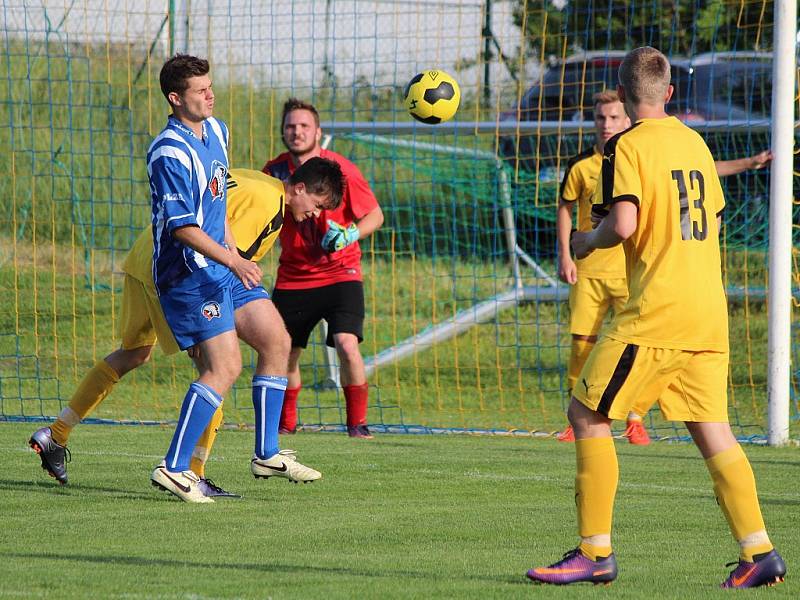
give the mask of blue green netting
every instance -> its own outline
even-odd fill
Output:
[[[143,156],[167,112],[157,84],[166,32],[163,10],[148,16],[152,22],[123,43],[98,35],[87,41],[65,27],[80,14],[72,10],[57,18],[12,19],[10,7],[4,14],[0,82],[0,163],[8,177],[0,219],[0,282],[7,309],[0,312],[0,419],[42,419],[59,414],[83,372],[115,347],[122,280],[118,272],[126,250],[150,216]],[[372,136],[367,130],[335,135],[331,147],[355,161],[371,183],[386,214],[385,226],[363,244],[367,307],[363,353],[369,359],[514,288],[503,208],[511,208],[519,248],[551,279],[554,273],[556,193],[567,159],[592,144],[591,134],[476,134],[444,124],[434,130]],[[521,283],[548,291],[538,300],[510,306],[451,340],[439,342],[371,374],[370,421],[388,432],[551,432],[562,428],[568,338],[564,305],[553,300],[548,279],[523,260]],[[277,135],[281,100],[291,93],[313,99],[326,121],[380,120],[406,124],[399,91],[416,65],[378,64],[378,55],[369,57],[376,78],[395,73],[392,84],[332,76],[312,83],[273,84],[264,53],[252,52],[241,62],[216,59],[217,112],[233,129],[232,164],[259,169],[268,156],[283,150]],[[727,177],[724,239],[726,284],[741,292],[732,303],[731,415],[742,437],[763,436],[766,388],[766,253],[768,241],[769,170]],[[726,13],[707,13],[713,3],[677,2],[678,15],[656,2],[626,2],[621,13],[586,2],[571,2],[548,21],[547,37],[531,30],[523,41],[530,47],[541,46],[558,61],[584,49],[623,49],[627,38],[658,44],[679,64],[707,50],[750,50],[759,31],[761,48],[769,46],[769,21],[739,29],[728,26]],[[577,83],[538,66],[516,73],[520,85],[496,89],[491,103],[482,103],[483,89],[464,87],[460,121],[508,122],[519,116],[567,121],[584,116],[591,92],[608,85],[613,68],[588,68]],[[675,110],[695,117],[705,97],[735,125],[714,132],[700,129],[717,159],[739,158],[768,147],[768,134],[751,124],[768,115],[763,77],[728,78],[720,61],[704,62],[708,77],[701,82],[677,72]],[[100,422],[171,422],[192,370],[185,358],[165,359],[157,354],[152,363],[127,377],[93,416]],[[316,335],[303,360],[302,426],[335,429],[345,421],[342,394],[326,385],[331,369]],[[250,395],[245,374],[227,402],[228,422],[251,422]],[[515,113],[515,107],[538,82],[556,92],[557,104],[542,96],[546,113]],[[792,418],[797,420],[800,334],[793,325]],[[234,16],[270,17],[273,5],[224,6]],[[670,437],[684,435],[651,412],[647,422],[655,434]],[[478,34],[461,40],[465,52],[478,53],[482,40]],[[292,59],[279,65],[280,69],[312,69],[321,66]],[[617,14],[635,15],[620,35]],[[191,14],[192,23],[227,15]],[[540,24],[541,6],[526,22]],[[800,244],[800,229],[794,227],[794,249]],[[794,223],[800,222],[800,205],[794,204]],[[717,80],[726,82],[718,88],[700,85]],[[652,26],[637,19],[648,13]],[[274,272],[275,256],[265,263]]]

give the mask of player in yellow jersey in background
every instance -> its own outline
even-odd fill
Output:
[[[573,233],[571,246],[577,257],[582,259],[596,250],[624,244],[629,298],[590,353],[576,384],[567,416],[577,436],[575,494],[580,545],[551,566],[531,568],[526,575],[539,583],[566,584],[579,582],[608,583],[617,577],[617,566],[611,543],[612,510],[619,476],[617,457],[611,433],[611,420],[625,419],[634,405],[648,406],[657,400],[665,418],[684,422],[706,463],[713,482],[715,494],[739,547],[739,563],[721,586],[731,588],[753,587],[781,582],[787,568],[767,535],[759,504],[752,468],[731,430],[727,413],[727,380],[729,357],[727,301],[722,280],[719,238],[720,217],[725,201],[712,156],[701,136],[664,111],[672,92],[669,60],[655,48],[643,47],[629,52],[620,67],[618,92],[634,125],[605,143],[600,177],[593,199],[593,211],[602,219],[596,230]]]
[[[570,395],[586,359],[594,344],[610,309],[617,314],[628,298],[624,253],[621,245],[612,248],[596,250],[585,258],[573,260],[569,244],[573,223],[573,210],[577,204],[577,230],[585,232],[593,228],[591,217],[591,201],[600,171],[604,146],[610,138],[630,127],[630,121],[616,91],[607,89],[594,95],[595,142],[592,147],[569,160],[560,188],[560,199],[557,212],[558,274],[560,280],[571,285],[569,295],[571,347],[567,373],[568,390]],[[765,151],[750,157],[726,161],[716,161],[715,168],[720,176],[737,174],[746,170],[763,168],[771,159],[771,152]],[[650,444],[650,438],[642,422],[647,406],[642,409],[635,406],[627,418],[627,426],[624,434],[631,444],[644,445]],[[571,442],[575,440],[573,428],[569,426],[557,436],[558,441]]]
[[[66,448],[72,429],[104,400],[122,376],[148,362],[157,342],[165,355],[176,354],[179,348],[165,320],[157,297],[152,274],[153,241],[151,227],[147,227],[139,235],[123,263],[125,275],[120,323],[121,346],[96,364],[82,379],[67,406],[52,425],[38,430],[32,437],[30,443],[40,456],[43,468],[63,485],[68,481],[65,462]],[[297,172],[286,183],[255,170],[233,169],[228,174],[227,215],[240,256],[257,262],[271,249],[281,230],[286,209],[300,217],[337,205],[341,196],[341,170],[330,161],[325,161],[327,170],[337,172],[340,180],[328,202],[316,205],[317,195],[306,193],[306,189],[317,186],[322,176],[312,168]],[[271,361],[276,371],[287,369],[290,339],[280,316],[270,301],[271,318],[262,323],[263,330],[255,341],[260,361]],[[195,448],[190,467],[201,479],[200,487],[207,496],[233,496],[205,477],[204,467],[223,417],[220,406]],[[291,454],[282,454],[282,461],[291,468],[274,474],[296,480],[312,480],[319,477],[319,473],[298,463]]]

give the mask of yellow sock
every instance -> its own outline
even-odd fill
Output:
[[[612,437],[576,439],[577,470],[575,484],[579,534],[582,539],[597,535],[611,535],[613,506],[618,480],[618,462]]]
[[[72,429],[84,418],[89,414],[103,401],[120,378],[111,366],[103,360],[99,360],[86,374],[82,379],[70,400],[69,405],[63,409],[56,421],[50,427],[53,439],[62,446],[66,445]]]
[[[752,562],[754,555],[769,551],[773,548],[766,533],[757,495],[755,480],[751,466],[740,445],[736,445],[705,460],[714,485],[714,491],[718,502],[725,516],[733,535],[740,544],[740,558]]]
[[[590,352],[594,345],[594,342],[573,338],[572,342],[567,375],[569,389],[573,390],[580,372],[583,367]]]
[[[194,449],[190,462],[190,469],[201,478],[205,478],[204,466],[209,456],[220,426],[223,420],[223,412],[221,404],[217,409],[207,427],[201,435]]]
[[[593,561],[597,561],[599,559],[608,557],[612,552],[611,546],[598,546],[582,541],[579,546],[581,553],[586,557]]]

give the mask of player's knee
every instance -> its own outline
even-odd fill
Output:
[[[122,350],[116,352],[109,357],[107,357],[113,360],[107,360],[118,373],[120,376],[137,368],[143,365],[149,361],[152,355],[153,346],[144,346],[139,348]]]
[[[336,336],[336,347],[342,360],[353,360],[360,357],[359,343],[357,337],[353,335]]]
[[[284,329],[275,336],[273,353],[279,357],[284,357],[288,365],[289,364],[291,351],[292,351],[291,338],[288,332]]]
[[[224,363],[218,365],[214,365],[210,370],[215,376],[221,378],[224,383],[228,386],[232,386],[242,371],[242,365],[241,356],[234,355],[229,357]]]
[[[579,416],[581,413],[580,408],[581,406],[573,397],[567,409],[567,418],[570,424],[574,427],[579,420]]]
[[[299,365],[300,359],[302,352],[302,348],[292,347],[290,350],[288,362],[288,372],[295,372],[299,373]]]

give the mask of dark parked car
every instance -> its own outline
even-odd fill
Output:
[[[721,52],[700,55],[690,60],[673,60],[671,80],[675,89],[673,97],[667,106],[667,112],[687,121],[697,120],[714,121],[750,121],[767,119],[770,114],[772,87],[772,53],[752,53]]]
[[[519,103],[519,115],[515,110],[501,115],[505,119],[527,121],[567,121],[582,120],[582,112],[587,106],[591,107],[591,97],[597,92],[616,85],[618,68],[626,52],[614,51],[593,52],[576,55],[561,61],[552,61],[545,70],[540,80],[525,92]]]
[[[667,109],[672,114],[698,120],[739,120],[764,118],[769,114],[771,95],[771,53],[749,52],[722,52],[697,55],[692,59],[673,58],[671,78],[675,91]],[[574,121],[591,120],[592,98],[595,93],[604,89],[615,89],[618,81],[618,69],[625,55],[618,50],[579,54],[551,64],[543,74],[541,80],[528,89],[521,99],[518,112],[513,110],[503,114],[504,119],[518,119],[522,121]]]

